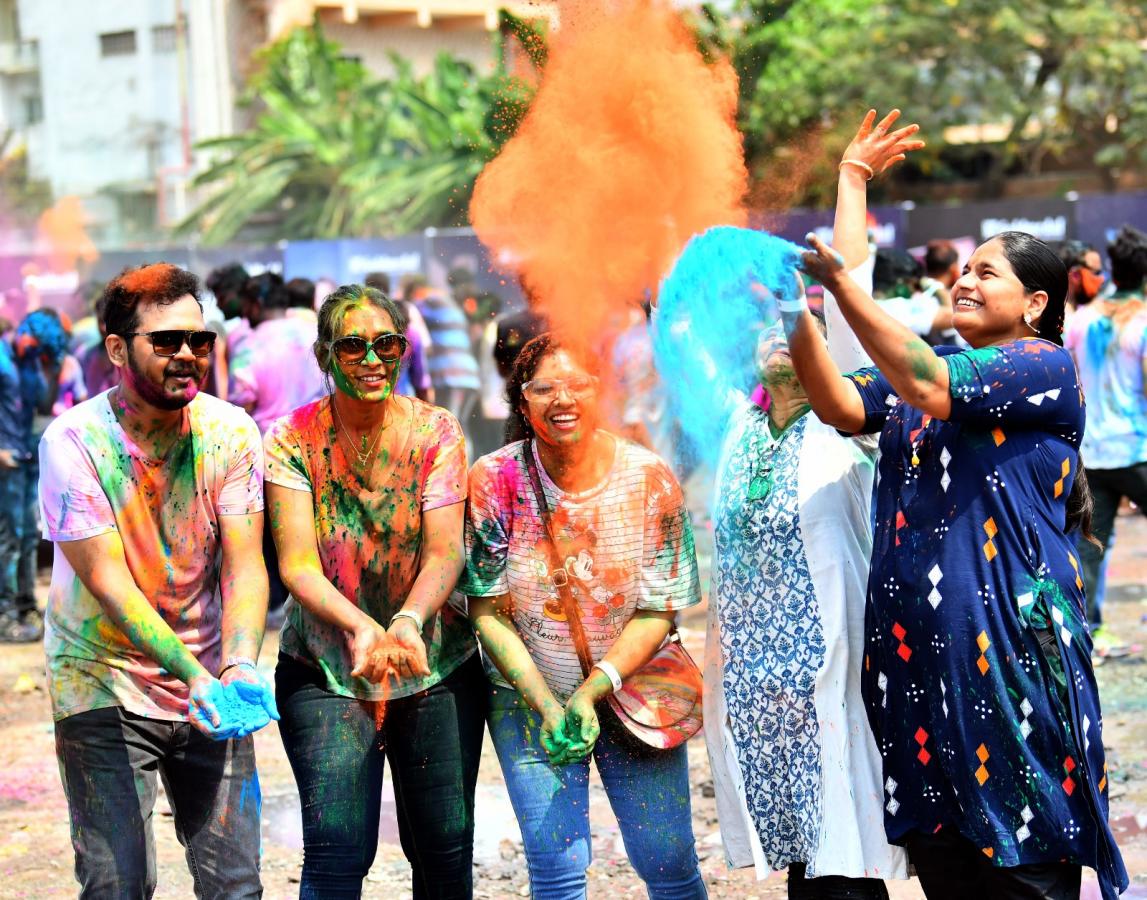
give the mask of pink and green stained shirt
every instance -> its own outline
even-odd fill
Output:
[[[123,543],[126,560],[136,584],[181,641],[209,672],[217,672],[221,663],[220,516],[250,516],[263,510],[261,442],[256,424],[243,410],[201,392],[187,407],[182,435],[163,460],[151,458],[130,438],[118,422],[105,392],[63,413],[46,430],[40,446],[40,503],[45,538],[56,543],[46,619],[45,645],[50,693],[55,720],[113,705],[150,718],[184,722],[188,714],[188,687],[132,646],[70,566],[58,544],[117,531]]]
[[[422,513],[465,501],[467,472],[464,438],[457,420],[445,410],[410,397],[397,397],[401,416],[386,428],[396,431],[383,442],[381,487],[371,488],[350,464],[339,442],[328,396],[300,408],[275,422],[265,437],[267,482],[312,494],[319,555],[325,577],[349,600],[385,627],[404,603],[421,569]],[[423,630],[431,676],[402,679],[385,687],[351,675],[350,636],[341,629],[316,617],[297,603],[291,602],[281,637],[280,652],[323,671],[327,689],[337,695],[365,700],[395,699],[422,691],[438,683],[476,651],[476,640],[467,619],[447,603]]]

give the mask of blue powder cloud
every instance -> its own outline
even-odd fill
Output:
[[[765,232],[720,225],[692,238],[660,285],[654,337],[656,363],[666,391],[670,412],[681,425],[682,439],[674,464],[677,470],[696,462],[716,466],[731,396],[750,394],[757,382],[754,358],[759,333],[778,319],[775,302],[767,295],[780,299],[794,298],[799,290],[795,272],[803,248]]]

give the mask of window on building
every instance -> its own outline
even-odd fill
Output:
[[[170,53],[176,51],[177,31],[174,25],[152,26],[152,48],[155,53]]]
[[[42,121],[43,117],[43,112],[42,97],[38,94],[32,94],[23,96],[24,125],[33,125]]]
[[[134,30],[99,34],[101,56],[106,57],[125,55],[133,55],[136,51],[136,34]]]

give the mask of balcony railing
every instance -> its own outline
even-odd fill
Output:
[[[39,66],[38,43],[34,41],[25,41],[21,42],[0,42],[0,74],[17,74],[35,71]]]

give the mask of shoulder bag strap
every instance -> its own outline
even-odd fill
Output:
[[[550,580],[558,592],[584,678],[588,678],[594,665],[580,615],[580,610],[569,583],[569,576],[560,558],[552,527],[552,517],[544,492],[534,457],[533,441],[527,440],[522,443],[524,461],[545,531],[550,559]]]

